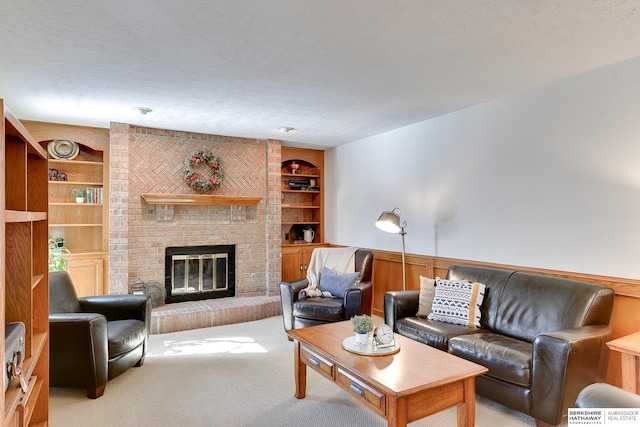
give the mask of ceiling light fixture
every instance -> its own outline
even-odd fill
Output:
[[[291,127],[282,127],[278,130],[284,133],[288,133],[296,130],[295,128]]]
[[[152,112],[153,111],[151,108],[143,107],[135,107],[132,109],[141,115],[145,115]]]

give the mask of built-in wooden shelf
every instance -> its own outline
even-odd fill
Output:
[[[66,185],[79,186],[83,185],[94,186],[98,186],[102,187],[103,183],[102,182],[92,181],[49,181],[49,185],[55,185],[53,186],[62,185]]]
[[[149,204],[152,205],[205,205],[232,206],[244,206],[257,205],[262,199],[262,197],[250,196],[209,195],[181,194],[171,194],[145,193],[140,196]]]
[[[297,224],[312,225],[318,225],[321,223],[318,221],[282,221],[281,224],[293,225]]]
[[[101,223],[78,223],[72,224],[62,223],[58,224],[54,223],[49,223],[49,227],[53,228],[54,227],[71,227],[69,228],[78,227],[101,227],[104,225]]]
[[[104,205],[101,203],[89,203],[83,202],[85,203],[69,202],[52,202],[48,204],[51,206],[66,206],[83,207],[81,206],[95,207],[97,206],[101,207]]]
[[[0,98],[0,157],[2,165],[0,172],[0,281],[0,352],[4,356],[11,347],[5,338],[7,322],[21,322],[25,327],[22,338],[22,373],[27,386],[23,389],[18,378],[9,379],[5,367],[4,380],[5,386],[0,395],[0,425],[5,426],[47,426],[49,422],[49,311],[47,226],[48,220],[47,152],[7,108],[4,100]]]
[[[41,221],[46,220],[47,216],[46,212],[17,211],[14,210],[5,210],[5,222],[30,222]]]

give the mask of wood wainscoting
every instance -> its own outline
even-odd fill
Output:
[[[622,278],[536,268],[474,261],[468,260],[406,254],[406,271],[407,289],[419,290],[419,276],[434,277],[446,277],[449,266],[453,264],[460,264],[504,268],[555,276],[605,285],[613,289],[615,293],[614,306],[611,322],[614,339],[636,332],[640,331],[640,280]],[[374,315],[383,316],[384,292],[402,289],[402,260],[401,253],[375,250],[374,254],[373,275],[373,303],[372,311]],[[610,356],[607,382],[617,386],[621,386],[621,357],[619,353],[611,351]]]

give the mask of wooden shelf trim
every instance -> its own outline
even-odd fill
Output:
[[[32,285],[32,289],[33,289],[41,283],[44,276],[45,275],[40,274],[33,276]]]
[[[262,199],[262,197],[248,196],[209,195],[181,194],[169,194],[145,193],[140,196],[150,205],[206,205],[229,206],[244,206],[257,205]]]
[[[90,181],[48,181],[50,186],[51,185],[86,185],[98,187],[102,187],[103,183],[102,182]]]
[[[5,218],[6,222],[10,223],[29,222],[46,220],[47,216],[46,212],[19,211],[11,210],[5,210]]]
[[[293,225],[300,224],[311,225],[316,224],[320,224],[320,222],[318,221],[307,221],[301,220],[299,221],[282,221],[281,224]]]
[[[285,173],[281,173],[281,176],[285,178],[318,178],[321,176],[318,174],[297,174]]]
[[[281,204],[281,208],[285,209],[289,208],[290,209],[320,209],[320,206],[314,205],[295,205],[285,204]]]
[[[76,165],[98,166],[103,166],[104,164],[105,163],[101,162],[82,160],[73,160],[53,159],[49,159],[49,164],[67,165],[71,165],[78,166]]]
[[[104,225],[101,223],[69,223],[51,224],[50,222],[49,227],[101,227]]]
[[[27,143],[27,149],[28,153],[34,153],[38,155],[43,159],[47,159],[48,154],[37,142],[31,135],[24,126],[8,108],[3,104],[4,117],[6,124],[5,129],[5,133],[19,138]]]
[[[63,257],[72,259],[83,258],[94,258],[110,254],[106,251],[98,250],[70,248],[71,253],[63,254]]]
[[[52,206],[71,206],[78,207],[83,206],[102,207],[104,203],[89,203],[63,202],[50,202],[49,205]]]

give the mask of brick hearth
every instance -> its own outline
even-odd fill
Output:
[[[274,316],[281,315],[281,306],[279,296],[255,296],[251,297],[237,297],[213,299],[169,304],[152,310],[151,333],[158,334],[230,324],[257,320]]]

